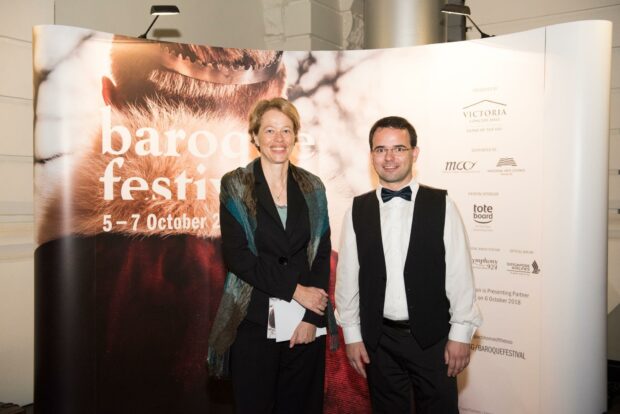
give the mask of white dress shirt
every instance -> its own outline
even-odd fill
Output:
[[[482,319],[475,300],[475,292],[469,247],[464,227],[456,206],[450,198],[446,196],[446,207],[444,233],[446,272],[445,278],[446,294],[450,304],[450,325],[449,340],[470,343],[476,328],[481,325]],[[381,199],[381,185],[375,191],[379,202],[381,233],[386,265],[387,278],[383,317],[394,320],[405,320],[409,318],[403,273],[408,250],[413,217],[414,201],[420,185],[413,179],[409,185],[412,190],[412,202],[396,197],[385,203]],[[351,206],[344,216],[338,262],[335,293],[337,321],[343,329],[344,339],[347,344],[362,341],[360,326],[359,295],[359,264],[355,232],[353,226]]]

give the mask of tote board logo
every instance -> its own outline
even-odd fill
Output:
[[[473,219],[475,223],[482,224],[489,224],[493,221],[494,215],[494,210],[492,205],[482,204],[473,204]]]

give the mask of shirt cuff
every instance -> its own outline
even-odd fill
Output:
[[[358,342],[362,342],[361,330],[360,329],[359,325],[357,326],[342,327],[345,344],[349,344]]]
[[[453,323],[452,322],[449,334],[449,339],[453,341],[470,344],[476,330],[475,326]]]

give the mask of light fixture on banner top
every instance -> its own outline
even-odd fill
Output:
[[[480,34],[482,38],[494,37],[494,35],[490,35],[483,32],[470,16],[471,15],[471,11],[469,7],[464,5],[446,4],[441,10],[441,12],[446,14],[461,15],[465,16],[474,26]]]
[[[179,8],[175,5],[153,5],[151,7],[150,14],[156,17],[151,22],[146,31],[137,38],[147,39],[148,33],[152,27],[159,17],[161,15],[175,15],[180,14]]]

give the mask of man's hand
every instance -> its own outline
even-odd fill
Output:
[[[445,364],[448,366],[447,375],[451,377],[455,377],[466,368],[469,363],[470,357],[470,344],[449,340],[448,339],[444,353]]]
[[[328,299],[327,293],[322,289],[314,287],[308,287],[298,284],[292,298],[295,300],[305,308],[314,312],[320,315],[324,315],[324,311],[326,307]]]
[[[314,341],[316,336],[316,326],[312,324],[307,322],[301,321],[294,331],[292,336],[290,340],[290,348],[292,348],[297,344],[306,344]]]
[[[356,343],[346,344],[346,354],[350,364],[357,372],[365,378],[367,377],[366,374],[365,365],[371,362],[370,361],[368,355],[363,342],[354,342]]]

